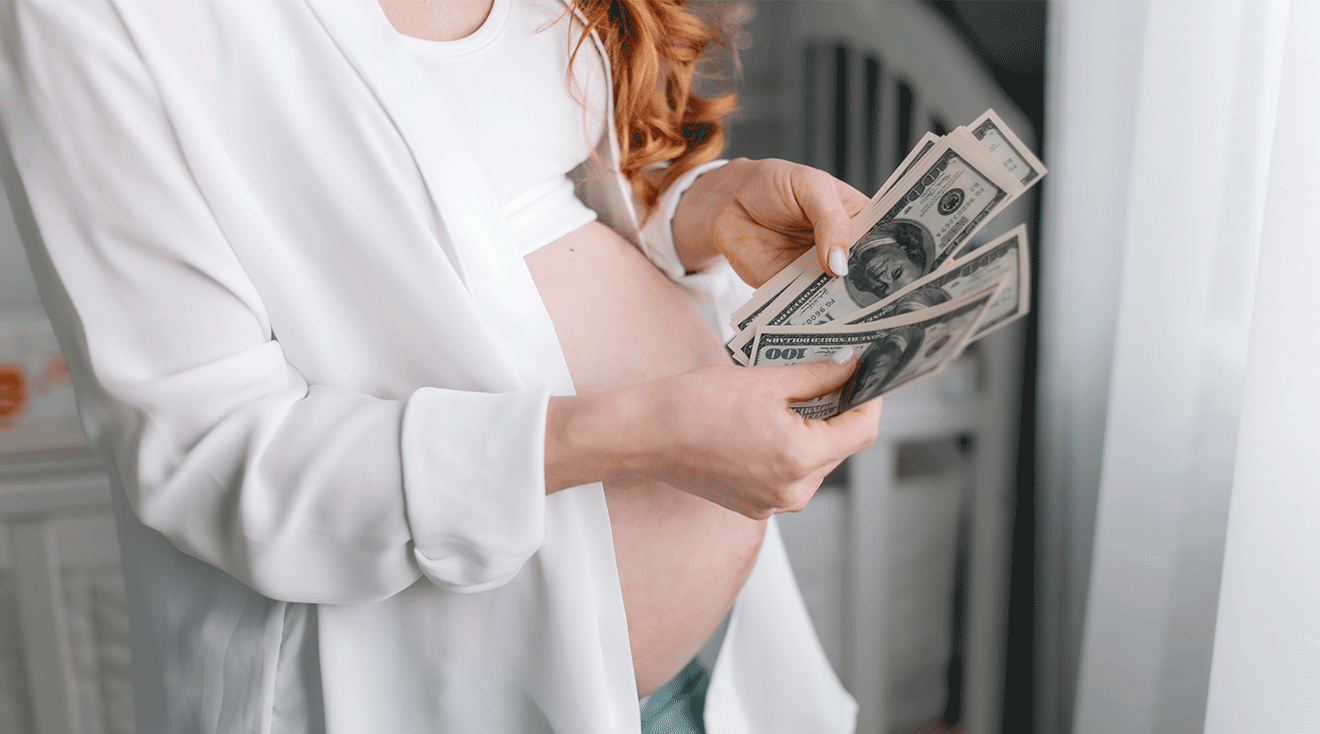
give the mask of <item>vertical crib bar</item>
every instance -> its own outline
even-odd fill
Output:
[[[849,518],[848,534],[849,582],[844,612],[846,645],[843,650],[843,666],[846,672],[845,682],[859,703],[857,731],[868,734],[888,731],[888,682],[885,669],[886,647],[885,590],[888,586],[890,557],[886,547],[888,536],[876,526],[886,517],[896,466],[896,444],[891,437],[881,436],[871,447],[853,455],[849,476]]]
[[[846,181],[848,177],[850,147],[848,137],[850,130],[849,110],[851,103],[849,91],[849,52],[847,46],[840,44],[833,48],[833,143],[832,172],[838,178]]]
[[[58,552],[49,522],[44,518],[16,521],[8,526],[15,576],[20,626],[37,734],[81,734],[82,730],[77,693],[74,687],[74,667]]]
[[[1014,510],[1013,503],[1018,407],[1020,403],[1019,363],[1023,334],[1020,326],[1003,330],[979,342],[986,394],[977,420],[975,462],[975,487],[971,511],[973,516],[970,556],[963,711],[966,734],[994,734],[999,731],[1003,695],[1010,549]],[[1032,579],[1015,579],[1014,583],[1032,583]]]
[[[896,120],[895,159],[896,163],[903,160],[911,149],[913,141],[912,130],[915,97],[912,87],[906,81],[898,80],[896,84],[897,91]]]
[[[873,195],[880,184],[879,173],[880,102],[881,68],[879,60],[873,55],[867,55],[864,60],[864,108],[863,137],[863,193],[869,196]]]

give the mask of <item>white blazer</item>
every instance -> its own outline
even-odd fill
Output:
[[[130,597],[139,732],[554,732],[593,734],[639,731],[637,695],[606,507],[599,483],[544,495],[543,452],[547,398],[574,392],[551,321],[448,108],[373,0],[0,2],[0,124],[10,147],[0,166],[40,290],[72,372],[86,434],[109,467]],[[855,708],[819,649],[773,522],[753,572],[736,603],[712,679],[705,716],[711,733],[851,732]],[[642,232],[628,185],[609,169],[618,156],[612,129],[601,159],[577,172],[583,199],[690,292],[718,328],[748,291],[727,266],[685,277],[669,242],[668,223],[681,188],[670,192]]]

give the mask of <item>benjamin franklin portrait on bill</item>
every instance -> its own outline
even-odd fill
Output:
[[[853,376],[843,387],[840,397],[840,412],[882,394],[893,381],[920,351],[924,337],[924,329],[915,325],[893,328],[880,338],[870,343],[862,353]]]
[[[878,302],[930,272],[934,267],[935,247],[934,238],[920,224],[904,220],[895,220],[877,225],[867,232],[851,251],[845,283],[850,296],[862,307]]]

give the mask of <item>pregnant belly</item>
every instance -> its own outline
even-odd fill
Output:
[[[723,619],[751,570],[760,547],[765,525],[661,482],[643,480],[604,484],[628,626],[639,695],[651,693],[681,669]],[[632,385],[711,364],[729,363],[724,347],[687,297],[632,246],[601,223],[591,223],[527,256],[526,261],[553,322],[578,394],[586,394]]]

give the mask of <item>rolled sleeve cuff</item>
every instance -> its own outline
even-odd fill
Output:
[[[401,445],[407,515],[414,544],[413,555],[423,574],[439,587],[468,594],[495,588],[511,580],[541,544],[544,536],[545,510],[544,453],[546,417],[551,388],[545,387],[496,395],[425,387],[413,393],[404,412]]]
[[[682,196],[701,174],[725,165],[728,160],[715,160],[693,168],[674,181],[660,196],[654,209],[644,223],[641,233],[647,255],[653,263],[674,280],[681,280],[686,274],[686,270],[675,249],[672,227],[672,221]]]
[[[729,324],[731,314],[751,297],[753,289],[739,278],[727,261],[721,258],[713,265],[703,271],[688,273],[676,251],[673,238],[672,221],[682,195],[700,175],[726,164],[728,160],[715,160],[692,169],[673,182],[659,198],[655,209],[642,227],[641,236],[644,251],[652,262],[686,291],[699,310],[725,343],[736,334]]]

